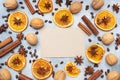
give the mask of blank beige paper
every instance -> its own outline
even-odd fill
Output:
[[[79,55],[84,56],[85,54],[84,50],[85,44],[85,40],[83,31],[80,30],[82,29],[76,28],[44,28],[40,30],[40,53],[41,57],[72,57],[81,56]]]

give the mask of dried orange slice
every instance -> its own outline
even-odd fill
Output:
[[[81,72],[80,69],[77,68],[72,62],[68,62],[65,67],[66,72],[69,76],[73,77],[77,77],[80,73]]]
[[[38,79],[43,80],[47,78],[52,74],[53,70],[52,64],[46,60],[44,59],[39,59],[35,60],[35,61],[32,65],[32,74]]]
[[[11,13],[8,19],[8,24],[11,30],[15,31],[16,32],[21,32],[25,30],[27,26],[28,22],[28,18],[26,14],[24,12],[18,11],[14,11],[16,12]]]
[[[104,47],[98,44],[93,44],[89,46],[86,51],[86,55],[89,61],[90,61],[97,64],[101,62],[102,59],[105,52]]]
[[[65,9],[61,9],[57,11],[56,11],[53,18],[55,24],[60,27],[62,28],[66,28],[71,26],[73,23],[73,19],[74,21],[73,16],[69,10]]]
[[[24,68],[26,64],[26,60],[25,56],[18,53],[15,53],[9,57],[7,61],[7,66],[13,69],[13,70],[20,71]]]
[[[103,10],[99,12],[98,13],[95,17],[95,23],[98,28],[102,30],[107,31],[112,30],[116,25],[116,19],[115,15],[111,12],[107,10]]]
[[[53,4],[52,0],[39,0],[38,3],[38,9],[39,9],[41,13],[47,13],[52,11],[53,9]]]

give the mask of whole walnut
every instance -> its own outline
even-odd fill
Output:
[[[27,42],[32,45],[36,45],[38,43],[38,39],[36,35],[33,33],[28,33],[26,37]]]
[[[118,71],[112,70],[114,71],[110,71],[107,75],[107,80],[119,80],[120,78],[120,73]]]
[[[54,80],[65,80],[66,76],[65,72],[62,70],[60,70],[55,73]]]
[[[31,27],[35,28],[36,29],[42,28],[44,25],[44,21],[42,19],[38,18],[33,18],[30,22]]]
[[[100,9],[104,4],[104,0],[93,0],[92,3],[92,8],[96,10]]]
[[[109,45],[110,44],[114,41],[114,37],[112,33],[108,32],[109,33],[105,33],[102,37],[102,41],[105,45]]]
[[[79,10],[80,12],[82,8],[82,4],[79,2],[77,1],[71,4],[69,10],[70,8],[71,13],[75,14],[79,12]]]
[[[7,9],[16,9],[18,6],[18,4],[17,0],[5,0],[5,3],[4,4]]]
[[[117,56],[111,53],[110,53],[106,55],[106,61],[110,66],[111,64],[111,66],[116,64],[118,61],[118,60]]]
[[[0,70],[0,80],[11,80],[11,73],[6,69],[4,68]]]

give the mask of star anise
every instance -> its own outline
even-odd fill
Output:
[[[67,66],[67,68],[66,68],[68,72],[72,72],[73,68],[73,66]]]
[[[97,50],[98,46],[96,45],[95,45],[91,47],[90,51],[89,51],[92,56],[93,57],[97,55]]]
[[[46,68],[42,66],[41,66],[37,69],[37,73],[41,75],[44,75],[49,71],[51,70],[47,67]]]
[[[47,9],[50,9],[51,5],[48,1],[47,4],[46,2],[44,7]]]
[[[68,16],[67,15],[63,15],[61,19],[59,19],[63,22],[67,22],[68,20]]]
[[[14,21],[13,19],[14,23],[14,25],[21,25],[23,23],[20,18],[18,18],[14,17]]]
[[[27,52],[29,52],[23,47],[25,46],[21,45],[18,51],[20,55],[21,54],[24,55],[25,57]]]
[[[17,56],[12,62],[13,64],[18,65],[22,62],[21,61]]]
[[[70,1],[71,0],[66,0],[66,3],[65,3],[67,7],[70,5],[71,5],[72,0]]]
[[[93,74],[94,70],[95,69],[91,66],[87,66],[89,67],[85,68],[85,76],[88,75],[89,75]]]
[[[77,65],[81,65],[83,63],[83,59],[82,56],[78,57],[78,55],[75,59],[75,61],[74,61]]]
[[[117,2],[117,4],[113,4],[112,9],[113,7],[113,11],[116,11],[117,14],[119,11],[119,7]]]
[[[116,37],[115,43],[116,41],[116,45],[120,45],[120,37],[119,37],[117,39]]]
[[[24,36],[22,32],[18,34],[17,35],[18,40],[22,40]]]
[[[59,4],[60,7],[62,2],[63,4],[63,0],[56,0],[56,4]]]
[[[102,24],[102,23],[106,25],[110,22],[111,18],[109,16],[105,16],[101,19],[99,19],[98,17],[97,22],[98,25]]]
[[[0,35],[3,31],[4,33],[8,27],[8,25],[6,24],[4,24],[0,26]]]

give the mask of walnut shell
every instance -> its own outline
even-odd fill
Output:
[[[118,71],[112,70],[114,71],[110,71],[107,75],[107,80],[119,80],[120,78],[120,73]]]
[[[44,21],[42,19],[38,18],[33,18],[30,22],[31,27],[35,28],[36,29],[42,28],[44,25]]]
[[[116,57],[114,54],[110,53],[106,56],[106,61],[110,66],[111,64],[111,66],[116,64],[118,61],[117,55]]]
[[[70,8],[71,13],[75,14],[81,11],[82,7],[82,4],[79,2],[77,1],[71,4],[69,10]]]
[[[65,80],[66,76],[65,72],[62,70],[60,70],[55,73],[54,80]]]
[[[9,0],[5,0],[5,3],[4,4],[7,9],[16,9],[18,7],[18,3],[17,0],[11,0],[13,1]]]
[[[102,42],[106,45],[107,45],[111,44],[114,40],[114,38],[113,33],[112,35],[109,31],[108,33],[105,33],[102,37]]]
[[[93,0],[92,3],[92,5],[93,9],[97,10],[101,8],[104,4],[104,0]]]
[[[38,43],[38,39],[36,35],[33,33],[28,33],[26,37],[27,42],[32,45],[36,45]]]
[[[4,68],[0,70],[0,80],[11,80],[11,73],[6,69]]]

